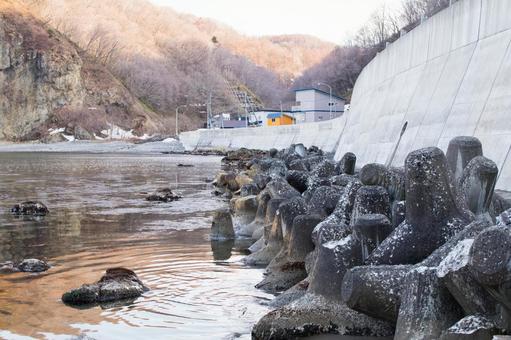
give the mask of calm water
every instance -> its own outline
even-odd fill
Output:
[[[34,257],[48,260],[54,266],[46,274],[0,274],[0,338],[21,339],[28,337],[55,339],[86,337],[101,339],[248,339],[252,324],[267,311],[265,304],[271,297],[252,287],[261,279],[262,270],[246,268],[240,264],[242,245],[229,243],[211,243],[208,238],[212,211],[227,204],[209,194],[212,190],[206,179],[213,178],[220,165],[220,158],[183,156],[26,154],[0,154],[0,262]],[[59,298],[65,291],[100,278],[105,269],[114,266],[123,266],[133,269],[152,290],[131,304],[114,307],[97,307],[81,310],[62,305]],[[9,210],[13,204],[25,200],[39,200],[47,204],[51,213],[42,220],[22,219],[10,215]],[[162,187],[171,187],[185,196],[181,201],[169,203],[145,202],[145,194]],[[194,168],[178,168],[177,163],[195,164]]]

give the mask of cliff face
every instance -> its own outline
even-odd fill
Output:
[[[107,122],[116,124],[128,129],[133,127],[139,132],[150,127],[152,123],[149,115],[128,90],[113,77],[107,70],[81,54],[74,45],[58,32],[46,27],[15,2],[4,0],[0,2],[0,139],[9,140],[24,140],[44,137],[45,131],[53,125],[65,124],[77,126],[83,124],[85,129],[98,129]]]

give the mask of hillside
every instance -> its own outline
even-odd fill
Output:
[[[232,88],[246,88],[263,106],[276,107],[286,100],[292,80],[312,65],[316,64],[333,49],[333,45],[312,37],[296,35],[268,37],[247,37],[222,24],[211,20],[178,13],[169,8],[158,7],[145,0],[113,0],[109,1],[95,0],[21,0],[31,10],[34,15],[70,39],[82,50],[108,69],[150,110],[157,113],[161,119],[160,130],[174,131],[174,114],[176,107],[183,107],[180,128],[184,130],[198,128],[204,124],[206,104],[211,97],[213,114],[224,113],[245,114],[244,104],[233,96]]]
[[[46,139],[50,128],[66,127],[67,134],[76,132],[86,138],[112,124],[137,133],[174,132],[175,108],[181,106],[180,130],[196,129],[204,124],[206,103],[210,97],[214,114],[225,112],[244,114],[243,105],[232,94],[232,88],[244,88],[264,106],[275,107],[288,96],[291,81],[330,53],[335,46],[313,37],[297,35],[262,37],[247,37],[222,24],[211,20],[178,13],[171,9],[158,7],[145,0],[82,1],[78,0],[0,0],[0,81],[0,139],[15,140]]]
[[[73,37],[79,43],[87,40],[98,27],[107,28],[109,37],[118,42],[120,47],[129,53],[159,58],[165,54],[161,47],[173,41],[194,40],[211,45],[211,38],[216,37],[219,43],[233,53],[247,58],[254,63],[272,71],[281,77],[294,77],[300,75],[303,71],[322,60],[333,49],[334,45],[309,36],[297,35],[255,38],[244,36],[227,26],[212,20],[179,13],[169,8],[158,7],[145,0],[112,0],[108,1],[96,0],[85,1],[81,0],[23,0],[42,17],[50,20],[57,29]]]
[[[11,140],[22,140],[44,138],[47,134],[48,128],[62,126],[74,131],[84,129],[94,133],[106,127],[107,122],[140,132],[155,129],[154,115],[143,107],[122,84],[117,81],[104,67],[97,65],[65,37],[32,16],[26,7],[14,0],[1,0],[0,8],[0,139]]]

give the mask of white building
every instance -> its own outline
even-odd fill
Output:
[[[307,88],[305,89],[300,89],[295,91],[296,95],[296,105],[292,107],[292,113],[296,120],[296,123],[314,122],[332,119],[340,116],[344,113],[345,100],[341,97],[334,95],[330,97],[330,93],[314,88]]]

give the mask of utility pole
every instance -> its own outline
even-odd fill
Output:
[[[318,86],[324,85],[328,87],[330,91],[329,98],[329,102],[328,107],[329,105],[330,119],[334,118],[333,117],[332,112],[333,103],[332,102],[333,97],[332,92],[332,87],[328,84],[320,82],[319,81]]]
[[[245,118],[246,124],[245,124],[247,129],[249,125],[248,123],[249,115],[249,111],[248,96],[249,95],[245,94],[245,114],[246,112]]]
[[[212,94],[210,91],[207,104],[207,128],[210,129],[212,128]]]
[[[176,139],[180,138],[179,137],[179,120],[178,122],[179,109],[183,107],[186,107],[186,105],[181,105],[176,108],[176,115],[175,119],[176,119],[175,123],[176,123],[175,131]]]

